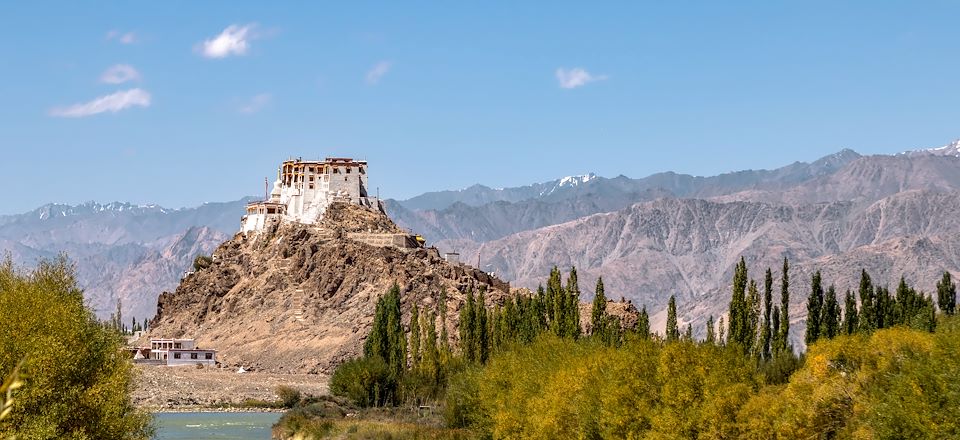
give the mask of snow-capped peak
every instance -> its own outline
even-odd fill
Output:
[[[559,180],[557,187],[570,186],[577,186],[581,184],[585,183],[597,177],[594,173],[587,173],[589,174],[574,176],[567,176]]]
[[[541,197],[549,195],[561,188],[568,187],[575,187],[584,184],[598,177],[593,173],[583,174],[585,175],[567,176],[556,181],[555,185],[546,190],[542,191],[540,194]]]
[[[903,155],[912,156],[923,155],[949,156],[960,157],[960,138],[946,145],[939,147],[908,151],[903,152],[898,154]]]

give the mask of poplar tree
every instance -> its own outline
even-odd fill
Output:
[[[956,284],[952,282],[950,272],[944,271],[942,278],[937,284],[937,300],[939,308],[941,312],[951,316],[955,314],[957,298]]]
[[[560,270],[555,266],[552,270],[546,288],[546,298],[547,302],[549,326],[552,332],[558,336],[563,336],[563,328],[564,312],[566,305],[566,297],[562,286]]]
[[[718,339],[718,345],[724,346],[726,342],[726,327],[724,322],[724,318],[722,315],[719,319],[718,328],[718,334],[717,341]]]
[[[636,331],[641,337],[645,339],[649,339],[650,335],[650,325],[649,316],[646,308],[644,304],[639,314],[637,323],[636,327]]]
[[[781,291],[780,317],[776,348],[777,351],[784,351],[788,348],[789,342],[790,317],[789,306],[790,302],[789,285],[789,266],[788,259],[784,257],[782,268]]]
[[[675,298],[672,294],[668,302],[667,319],[665,333],[666,340],[669,342],[675,341],[679,339],[679,332],[676,311],[676,303]]]
[[[771,347],[772,331],[771,326],[772,298],[773,279],[771,270],[769,267],[765,273],[764,286],[763,308],[764,308],[762,325],[761,330],[761,354],[763,359],[771,359]]]
[[[429,313],[423,327],[422,350],[422,359],[420,368],[428,373],[434,380],[438,380],[440,369],[440,355],[437,342],[436,323],[436,315],[433,313]]]
[[[840,334],[840,308],[836,294],[835,288],[832,284],[827,291],[822,310],[821,317],[821,325],[820,336],[823,338],[831,339]]]
[[[481,286],[475,307],[474,330],[474,346],[475,352],[474,359],[481,363],[486,363],[489,353],[490,339],[489,334],[487,310],[485,304],[485,287]]]
[[[705,342],[709,344],[716,344],[715,324],[713,315],[710,315],[707,321],[706,326],[706,338]]]
[[[843,332],[848,335],[855,333],[859,327],[859,316],[855,297],[851,290],[848,289],[845,293],[843,327]]]
[[[748,338],[748,308],[746,294],[746,290],[748,279],[745,261],[742,256],[740,261],[735,268],[733,280],[733,289],[729,312],[729,337],[731,342],[739,344],[745,353],[749,350],[749,346],[746,342]]]
[[[824,295],[821,283],[821,273],[818,271],[813,274],[811,282],[811,292],[808,298],[807,307],[807,319],[806,326],[805,341],[808,346],[814,343],[820,338],[821,322],[821,317],[823,305]]]
[[[772,333],[774,336],[774,341],[772,349],[773,354],[779,353],[781,350],[778,348],[779,344],[781,316],[780,307],[778,306],[774,306],[772,316]]]
[[[591,334],[602,340],[606,339],[608,315],[607,317],[606,306],[607,300],[605,296],[602,277],[598,278],[595,290],[595,296],[592,304],[591,321]]]
[[[461,352],[464,358],[469,362],[473,362],[477,360],[476,355],[477,354],[475,336],[476,325],[475,302],[474,296],[472,288],[468,289],[466,302],[460,311],[460,321],[459,325]]]
[[[876,297],[869,274],[862,268],[858,292],[860,299],[860,306],[858,322],[858,328],[860,332],[869,333],[876,329],[877,319]]]
[[[421,358],[421,329],[419,321],[419,311],[418,306],[414,304],[411,311],[410,326],[410,356],[411,368],[416,368],[420,362]]]
[[[578,339],[581,333],[579,306],[580,291],[576,269],[575,267],[572,267],[567,281],[566,292],[566,303],[564,309],[564,324],[565,326],[564,335],[574,339]]]
[[[439,364],[444,365],[451,359],[451,353],[449,341],[449,336],[446,324],[447,306],[446,302],[447,296],[445,291],[440,291],[437,307],[437,314],[439,315],[440,323],[440,327],[439,354],[438,358]]]
[[[400,301],[400,292],[399,287],[395,282],[387,293],[378,300],[372,329],[364,345],[364,357],[377,357],[383,360],[388,367],[393,381],[397,381],[401,377],[406,365],[406,341],[401,322]],[[385,399],[391,398],[385,395]]]
[[[761,298],[756,281],[751,279],[749,283],[747,301],[747,314],[746,327],[743,335],[742,344],[746,353],[751,353],[758,358],[760,354],[758,339],[758,332],[760,323],[761,303]]]
[[[693,339],[692,328],[692,324],[688,323],[688,325],[685,331],[683,336],[683,340],[688,341],[692,341]]]

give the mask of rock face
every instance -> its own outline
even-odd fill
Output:
[[[413,304],[431,310],[437,310],[441,292],[447,292],[446,323],[450,337],[456,335],[457,315],[467,290],[485,288],[488,305],[500,303],[511,293],[508,284],[468,266],[448,263],[434,249],[403,250],[390,247],[374,247],[345,238],[345,233],[355,230],[392,232],[396,227],[383,215],[358,216],[348,210],[338,211],[332,205],[323,226],[315,227],[289,223],[249,237],[238,234],[215,250],[213,265],[189,276],[174,291],[161,293],[150,333],[154,337],[194,337],[200,346],[218,349],[220,361],[226,364],[272,372],[318,373],[330,371],[338,363],[362,354],[362,345],[372,324],[377,300],[396,282],[400,287],[405,324]]]
[[[650,310],[652,329],[663,333],[666,303],[671,294],[678,297],[681,324],[692,322],[697,334],[706,333],[703,324],[710,315],[718,317],[727,311],[734,264],[744,255],[752,278],[762,281],[764,269],[773,268],[775,283],[775,298],[779,296],[780,268],[784,257],[791,259],[792,318],[798,325],[803,322],[811,272],[822,269],[826,284],[835,284],[840,293],[857,287],[861,269],[867,269],[876,283],[894,286],[901,276],[929,294],[944,270],[960,274],[960,192],[907,191],[864,206],[850,201],[793,205],[761,202],[717,202],[695,199],[663,199],[638,204],[616,212],[593,215],[570,222],[524,232],[482,244],[483,267],[521,286],[536,286],[553,265],[564,267],[576,266],[583,286],[590,286],[602,275],[609,295],[621,295]],[[479,244],[460,241],[464,253],[478,252]],[[795,343],[801,347],[802,326],[793,325]]]

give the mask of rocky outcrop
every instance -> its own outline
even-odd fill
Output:
[[[313,227],[290,223],[249,237],[239,234],[214,251],[212,265],[187,277],[175,290],[161,294],[150,334],[154,336],[195,338],[199,345],[218,349],[220,360],[228,365],[277,372],[328,372],[341,361],[361,355],[363,342],[372,324],[377,300],[395,283],[400,287],[405,322],[413,305],[437,311],[441,292],[446,292],[448,334],[456,335],[457,313],[468,289],[487,289],[487,305],[501,303],[510,293],[509,285],[483,272],[467,266],[445,262],[435,249],[402,250],[390,247],[373,247],[338,235],[335,228]]]

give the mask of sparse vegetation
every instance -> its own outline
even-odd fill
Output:
[[[198,255],[193,262],[193,271],[199,271],[205,269],[209,267],[214,263],[212,257],[204,255]]]

